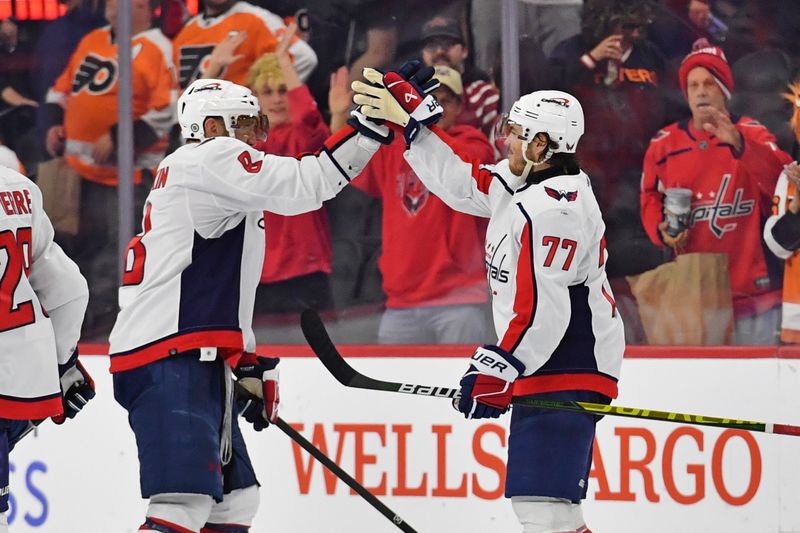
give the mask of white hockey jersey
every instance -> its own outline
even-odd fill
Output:
[[[263,265],[265,244],[263,210],[283,215],[294,215],[318,209],[360,173],[379,146],[377,142],[356,133],[349,125],[327,139],[319,154],[309,154],[298,159],[264,154],[231,137],[215,137],[198,144],[186,144],[164,159],[157,170],[153,187],[146,201],[141,233],[134,238],[128,248],[122,286],[119,292],[120,311],[110,337],[111,372],[129,370],[176,353],[203,347],[215,347],[230,363],[241,351],[254,352],[256,343],[252,328],[254,300]]]
[[[498,345],[518,358],[527,367],[515,384],[514,395],[520,395],[567,390],[591,390],[615,399],[625,343],[623,326],[605,272],[606,253],[604,238],[605,225],[586,174],[566,175],[555,169],[542,171],[535,183],[527,184],[510,171],[507,159],[493,166],[459,157],[448,144],[448,136],[436,126],[423,132],[404,156],[426,187],[454,209],[490,219],[486,235],[485,260],[492,298],[493,316]]]
[[[0,418],[24,420],[45,418],[63,413],[58,365],[67,362],[76,348],[88,300],[88,287],[78,268],[53,241],[53,228],[43,209],[41,192],[29,179],[15,171],[0,167]]]

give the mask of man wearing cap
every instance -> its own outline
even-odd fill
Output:
[[[486,74],[466,64],[469,53],[458,20],[437,16],[425,23],[422,32],[422,58],[425,65],[437,66],[442,65],[450,67],[458,72],[464,88],[461,111],[455,123],[469,125],[479,129],[488,136],[497,118],[500,96],[498,90],[491,82]]]
[[[776,342],[779,321],[780,291],[770,283],[762,245],[761,222],[769,214],[772,196],[777,178],[791,158],[776,146],[774,135],[752,118],[731,115],[726,108],[734,87],[732,73],[722,49],[701,44],[682,61],[679,73],[680,84],[692,114],[692,118],[663,127],[652,139],[645,156],[640,196],[642,224],[655,245],[671,247],[676,252],[701,252],[727,254],[734,309],[736,344],[771,344]],[[664,191],[670,188],[685,188],[693,191],[688,229],[673,237],[668,234],[663,208]]]
[[[480,218],[454,211],[430,193],[404,159],[406,141],[398,134],[393,143],[376,153],[359,179],[352,184],[367,193],[381,198],[383,203],[382,226],[382,253],[379,264],[383,279],[383,288],[387,297],[386,308],[379,327],[379,342],[399,344],[480,342],[486,328],[488,295],[483,246],[486,223]],[[437,66],[435,75],[441,84],[434,94],[445,111],[440,124],[451,145],[463,153],[487,163],[493,162],[493,151],[485,135],[472,126],[455,123],[462,107],[463,89],[460,73],[447,66]]]

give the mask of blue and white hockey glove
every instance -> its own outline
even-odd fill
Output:
[[[365,136],[386,145],[390,144],[394,138],[394,132],[390,130],[388,126],[374,119],[370,118],[363,114],[360,109],[351,111],[351,115],[347,122],[350,125],[360,133]]]
[[[397,71],[390,71],[383,75],[383,82],[385,87],[398,103],[409,115],[408,123],[404,129],[404,137],[409,147],[421,130],[422,126],[431,125],[439,121],[443,115],[443,109],[431,92],[439,86],[439,82],[433,77],[435,70],[429,66],[421,66],[420,61],[409,61]]]
[[[456,406],[454,399],[454,407],[469,419],[488,418],[497,418],[507,411],[512,399],[513,383],[521,373],[525,371],[525,366],[517,358],[497,346],[491,345],[487,345],[478,348],[472,358],[473,362],[460,381],[460,397]]]
[[[247,391],[250,397],[240,399],[240,414],[253,425],[256,431],[260,431],[269,426],[271,422],[277,421],[280,398],[279,393],[279,371],[277,367],[280,358],[260,357],[246,353],[233,371],[238,380],[238,384]]]
[[[52,417],[53,421],[57,424],[62,424],[67,418],[71,419],[75,417],[91,399],[95,397],[95,384],[88,372],[83,366],[78,359],[78,349],[76,348],[69,360],[65,363],[59,366],[59,373],[61,385],[64,414]]]

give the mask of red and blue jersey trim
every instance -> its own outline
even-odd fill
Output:
[[[240,353],[244,349],[242,332],[238,329],[226,329],[212,328],[207,330],[179,332],[131,350],[110,354],[111,363],[110,372],[114,373],[134,369],[175,354],[204,347],[214,347],[228,350],[232,353]]]
[[[0,418],[15,420],[37,420],[59,415],[63,413],[63,405],[61,391],[48,395],[31,398],[26,398],[4,395],[0,395]]]
[[[597,392],[613,399],[618,396],[618,387],[617,380],[607,375],[598,372],[574,373],[565,372],[563,373],[539,375],[535,374],[530,376],[519,378],[513,383],[513,396],[522,396],[552,392],[582,390]]]
[[[499,344],[500,347],[508,352],[513,353],[522,341],[525,335],[532,326],[538,305],[538,299],[533,262],[532,221],[526,212],[519,206],[527,221],[521,236],[521,248],[519,254],[516,276],[516,289],[513,306],[514,316],[510,322]]]

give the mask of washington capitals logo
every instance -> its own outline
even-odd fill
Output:
[[[221,90],[222,88],[221,84],[217,82],[213,82],[202,86],[194,90],[194,92],[209,91],[214,91]]]
[[[426,204],[430,194],[428,190],[422,183],[413,171],[410,170],[406,172],[401,171],[397,177],[397,192],[401,199],[402,205],[405,211],[411,216],[416,216],[423,208]]]
[[[710,230],[719,240],[728,232],[735,230],[738,224],[730,220],[750,216],[755,210],[755,200],[743,200],[744,188],[735,189],[732,203],[723,203],[731,180],[731,174],[725,174],[722,178],[719,190],[709,195],[714,202],[698,205],[692,209],[690,226],[694,226],[697,222],[708,221]]]
[[[552,188],[545,186],[544,188],[546,193],[551,197],[558,201],[565,199],[569,202],[575,201],[577,199],[578,191],[570,191],[556,190]]]
[[[545,98],[540,101],[544,102],[551,103],[564,107],[569,107],[570,103],[568,99],[566,98],[559,97],[555,97],[553,98]]]

